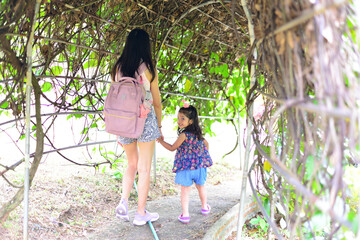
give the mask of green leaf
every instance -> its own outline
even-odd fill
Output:
[[[220,66],[216,66],[215,69],[215,73],[218,74],[221,72],[221,67]]]
[[[55,67],[51,67],[51,71],[53,75],[60,75],[62,73],[63,69],[61,66],[53,66]]]
[[[86,127],[81,131],[81,134],[87,134],[88,133],[88,129],[90,128]]]
[[[99,64],[98,63],[96,59],[92,59],[84,63],[83,68],[86,69],[91,67],[95,67]]]
[[[48,82],[45,82],[41,87],[43,92],[46,92],[51,90],[52,88],[52,84]]]
[[[230,86],[227,92],[229,96],[230,95],[234,93],[235,91],[233,86],[231,86],[231,88]]]
[[[59,57],[59,61],[61,62],[65,62],[66,60],[65,56],[62,54],[60,54]]]
[[[268,226],[268,225],[264,219],[260,219],[260,223],[259,221],[261,229],[265,231],[267,230]]]
[[[316,194],[319,194],[320,193],[322,188],[320,184],[321,183],[319,183],[314,179],[311,186],[312,191]]]
[[[224,78],[227,78],[229,76],[229,72],[228,65],[227,64],[223,64],[221,68],[221,73]]]
[[[305,180],[309,180],[314,170],[314,160],[313,156],[310,155],[310,157],[309,155],[306,161],[305,168]]]
[[[268,215],[270,215],[270,203],[269,198],[265,197],[263,199],[263,205]]]
[[[9,102],[4,102],[0,107],[0,108],[5,109],[9,107]]]
[[[349,30],[350,36],[353,42],[357,42],[356,39],[356,32],[354,26],[354,22],[353,22],[354,20],[350,18],[347,18],[347,23]]]
[[[357,216],[355,212],[350,211],[348,214],[347,218],[351,223],[352,230],[355,234],[356,233],[359,231],[359,222],[360,216]]]
[[[191,81],[187,79],[185,85],[185,89],[184,90],[186,94],[191,88]]]
[[[72,45],[70,45],[70,52],[73,53],[76,51],[76,46]]]
[[[72,102],[73,105],[74,103],[75,105],[76,101],[77,103],[80,97],[78,96],[74,98]]]
[[[231,81],[232,80],[233,85],[238,87],[240,85],[241,81],[240,77],[232,77]]]
[[[241,111],[240,113],[240,117],[243,118],[246,116],[246,111]]]
[[[270,146],[262,145],[261,146],[262,150],[264,151],[266,155],[270,156],[271,151],[271,147]]]
[[[257,217],[259,218],[254,218],[250,220],[250,224],[254,225],[254,226],[258,224],[261,218]]]
[[[244,105],[245,101],[242,96],[239,96],[239,103],[242,107]]]

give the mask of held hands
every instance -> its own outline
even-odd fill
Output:
[[[169,145],[169,144],[165,142],[164,137],[161,133],[161,137],[157,138],[157,140],[156,141],[161,144],[161,145],[167,149],[169,149],[165,146],[168,145]]]
[[[156,141],[159,143],[163,142],[164,141],[164,137],[162,133],[161,127],[159,127],[159,129],[161,136],[159,138],[158,137]]]
[[[162,134],[160,137],[156,139],[157,142],[161,144],[162,143],[164,142],[164,137]]]

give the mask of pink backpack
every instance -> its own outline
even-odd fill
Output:
[[[138,138],[142,134],[147,116],[147,114],[142,114],[143,105],[145,97],[145,90],[143,85],[137,79],[130,77],[122,77],[116,82],[112,82],[107,96],[105,100],[103,113],[105,118],[105,131],[112,134],[119,136],[131,138]]]

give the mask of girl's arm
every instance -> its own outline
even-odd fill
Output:
[[[204,143],[206,147],[206,148],[209,152],[209,145],[206,139],[204,139]]]
[[[186,137],[185,133],[181,133],[177,139],[172,145],[166,142],[162,139],[158,139],[159,143],[168,150],[170,151],[174,151],[185,141]]]

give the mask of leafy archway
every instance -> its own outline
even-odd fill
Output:
[[[83,1],[79,3],[59,1],[42,1],[38,18],[35,23],[35,31],[33,47],[33,93],[37,100],[34,107],[37,118],[33,125],[31,135],[38,145],[32,166],[34,175],[44,151],[59,148],[52,136],[50,129],[56,127],[56,119],[63,114],[67,114],[69,118],[80,119],[85,122],[83,129],[78,129],[82,136],[76,141],[80,144],[92,141],[89,133],[103,129],[103,121],[101,112],[109,81],[109,73],[122,48],[127,33],[134,27],[142,27],[149,32],[153,45],[153,52],[156,57],[164,108],[164,113],[175,113],[175,108],[186,95],[199,97],[188,99],[199,107],[201,115],[212,116],[236,117],[246,98],[245,88],[241,81],[239,68],[243,63],[247,45],[247,37],[242,25],[247,23],[240,13],[233,17],[228,11],[241,12],[241,7],[217,1],[194,1],[191,5],[185,2],[172,2],[149,1],[145,3],[130,1]],[[35,1],[7,1],[2,4],[2,17],[3,25],[0,38],[4,59],[1,67],[2,81],[1,114],[13,114],[15,120],[25,117],[25,91],[26,53],[25,48],[32,23]],[[2,219],[23,200],[20,192],[16,197],[16,203],[3,206],[1,213]],[[14,144],[23,138],[25,125],[23,121],[12,122],[17,127],[19,134],[14,140]],[[20,161],[2,171],[3,178],[24,161]],[[102,164],[113,164],[114,162],[106,158],[102,161],[84,165],[97,167]],[[211,123],[216,120],[204,119],[204,130],[211,134]],[[58,151],[67,160],[80,165],[67,156]]]
[[[326,233],[330,238],[343,226],[357,231],[356,209],[347,210],[345,184],[342,178],[346,159],[357,161],[359,153],[359,99],[356,94],[359,90],[359,43],[356,37],[359,33],[355,23],[353,1],[240,1],[212,1],[119,1],[113,0],[72,2],[74,1],[42,1],[35,31],[33,75],[33,104],[36,115],[32,135],[37,143],[32,169],[33,177],[43,153],[43,144],[58,148],[48,135],[59,114],[68,113],[70,118],[80,118],[86,121],[79,143],[90,141],[89,132],[102,129],[101,108],[106,91],[110,68],[120,52],[127,32],[135,27],[142,27],[150,33],[159,72],[165,113],[173,113],[181,98],[188,95],[225,100],[220,102],[195,98],[191,100],[198,106],[201,115],[232,116],[247,113],[252,139],[256,146],[254,161],[250,168],[250,173],[257,172],[261,186],[253,187],[254,194],[262,197],[256,201],[265,208],[263,213],[275,233],[279,235],[278,222],[283,221],[290,236],[313,236],[317,234],[316,230],[311,231],[313,217],[320,214],[330,215],[332,228]],[[23,118],[25,109],[24,79],[27,64],[25,48],[33,17],[34,1],[7,1],[1,3],[0,47],[2,51],[0,71],[1,114],[12,114],[15,119]],[[4,219],[8,212],[21,202],[21,190],[16,201],[2,208],[0,216]],[[251,107],[257,98],[263,99],[265,111],[259,112]],[[14,142],[24,136],[24,125],[22,121],[16,121],[19,134]],[[21,165],[21,161],[10,166],[4,166],[1,175],[5,179],[7,171]],[[205,131],[211,132],[211,123],[216,120],[206,119],[204,123]],[[345,211],[339,213],[333,210],[335,204],[340,204]],[[254,75],[251,83],[248,71],[252,65]],[[93,167],[112,161],[105,160],[101,163],[92,163]],[[44,116],[44,104],[51,107]],[[249,34],[254,41],[250,47]],[[307,223],[307,231],[301,228]],[[251,14],[246,18],[247,8]],[[248,28],[248,17],[252,20]]]

